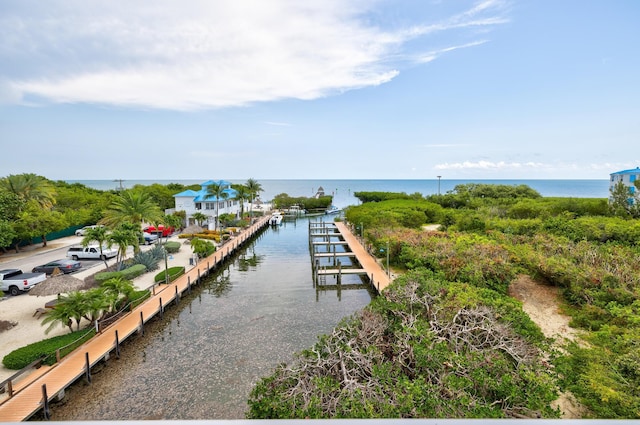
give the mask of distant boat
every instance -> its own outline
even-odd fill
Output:
[[[269,224],[273,226],[276,226],[281,224],[283,219],[283,217],[281,213],[277,211],[275,212],[274,212],[269,220]]]
[[[337,213],[341,211],[342,210],[334,205],[331,205],[325,212],[325,214],[332,214]]]
[[[298,205],[294,205],[286,209],[284,209],[284,217],[287,218],[296,218],[305,215],[306,211],[303,209]]]

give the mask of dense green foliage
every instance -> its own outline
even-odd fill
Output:
[[[124,223],[135,223],[139,227],[142,220],[155,225],[164,224],[177,228],[184,222],[184,211],[165,216],[161,211],[174,207],[173,195],[190,187],[174,183],[166,185],[153,184],[149,186],[136,185],[133,189],[118,191],[102,191],[93,189],[78,183],[69,184],[63,181],[51,181],[35,174],[25,173],[0,178],[0,249],[5,249],[11,246],[15,249],[34,240],[41,239],[46,246],[48,234],[66,231],[69,235],[77,228],[86,225],[100,223],[108,225],[109,231],[115,230]]]
[[[449,418],[557,417],[558,413],[548,405],[557,396],[553,377],[542,359],[543,336],[514,300],[489,290],[480,289],[467,284],[447,282],[440,276],[418,270],[398,279],[385,295],[374,300],[369,308],[339,325],[331,335],[321,337],[314,347],[299,354],[293,364],[280,366],[273,375],[260,381],[251,393],[249,418],[377,418],[416,417]]]
[[[317,198],[313,197],[292,197],[285,193],[282,193],[275,196],[273,200],[273,204],[275,208],[285,209],[296,205],[308,212],[313,212],[324,211],[331,205],[333,198],[332,196],[322,196]]]
[[[354,192],[354,197],[358,198],[362,203],[373,202],[377,202],[394,199],[421,199],[423,195],[419,194],[409,195],[403,192],[374,192],[370,191],[366,192],[360,191],[362,192]]]
[[[283,365],[256,386],[250,399],[250,417],[482,417],[555,415],[549,404],[553,387],[572,392],[584,406],[584,418],[640,418],[640,239],[640,222],[618,212],[614,214],[605,199],[543,198],[527,187],[464,185],[449,193],[417,200],[391,194],[346,210],[346,219],[376,255],[387,255],[383,247],[389,246],[391,265],[407,275],[398,279],[367,311],[341,325],[333,334],[322,338],[315,347],[300,354],[292,365]],[[541,350],[535,363],[545,365],[543,358],[551,359],[553,366],[508,369],[502,358],[489,349],[475,360],[474,351],[457,345],[451,334],[438,334],[434,323],[458,323],[457,314],[475,309],[491,312],[503,328],[523,339],[529,349]],[[554,341],[562,350],[546,346],[538,328],[525,318],[520,305],[508,296],[510,282],[523,273],[561,289],[564,311],[571,316],[571,325],[581,330],[582,340],[574,342]],[[377,337],[350,337],[375,324],[383,329]],[[411,328],[394,327],[409,309]],[[432,304],[419,314],[417,306],[426,296]],[[433,386],[434,378],[446,377],[438,381],[437,392]],[[420,354],[433,361],[419,363]],[[475,331],[467,331],[465,337],[474,339]],[[445,365],[454,369],[450,380]],[[405,361],[403,355],[412,355],[412,362]],[[467,366],[474,372],[466,375]]]
[[[43,363],[50,365],[55,363],[56,359],[56,350],[61,349],[61,357],[67,354],[92,337],[95,333],[94,329],[76,331],[71,333],[50,338],[25,346],[13,351],[5,356],[2,361],[4,366],[8,369],[15,370],[20,370],[38,359],[45,358]]]

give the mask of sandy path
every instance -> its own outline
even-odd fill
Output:
[[[570,317],[562,314],[559,310],[559,293],[558,288],[540,283],[525,275],[521,275],[512,282],[509,288],[509,295],[523,302],[523,309],[535,323],[539,326],[546,337],[554,338],[559,346],[570,340],[579,338],[577,332],[569,326]],[[562,393],[553,405],[561,410],[563,419],[580,419],[583,415],[584,409],[571,393]]]
[[[560,313],[558,308],[559,304],[559,295],[558,288],[537,282],[530,277],[525,275],[521,275],[509,285],[509,295],[523,302],[523,309],[540,328],[546,337],[558,339],[561,344],[564,340],[573,340],[577,337],[574,329],[569,327],[570,317]]]

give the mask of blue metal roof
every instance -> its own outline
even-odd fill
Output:
[[[227,181],[221,180],[217,181],[213,180],[209,180],[201,184],[201,188],[199,191],[189,190],[184,191],[180,193],[174,195],[174,197],[193,197],[194,202],[216,201],[216,196],[208,195],[207,190],[209,186],[213,184],[217,184],[221,186],[226,187],[222,192],[226,194],[228,199],[232,199],[237,197],[237,191],[231,188],[231,183]]]
[[[636,167],[635,169],[632,169],[620,171],[612,173],[611,174],[611,175],[615,175],[634,174],[640,174],[640,167]]]
[[[206,189],[202,189],[198,194],[194,200],[194,202],[198,202],[213,201],[217,200],[217,197],[213,195],[208,195]],[[222,199],[230,199],[235,198],[237,194],[236,190],[228,188],[223,190],[222,193],[226,193],[227,197]]]

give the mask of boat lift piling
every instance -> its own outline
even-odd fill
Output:
[[[368,253],[343,222],[313,222],[309,221],[309,247],[311,256],[313,284],[317,290],[321,283],[326,283],[326,276],[335,276],[337,287],[341,287],[344,275],[349,274],[359,275],[362,279],[366,279],[371,287],[379,293],[389,284],[389,279],[386,273],[373,257]],[[350,257],[352,266],[344,267],[340,257]],[[329,258],[329,265],[320,265],[321,258]],[[338,251],[338,246],[344,247],[344,251]]]

